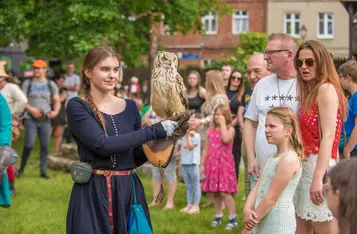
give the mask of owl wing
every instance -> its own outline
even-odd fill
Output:
[[[179,73],[177,73],[175,77],[176,83],[176,89],[178,94],[179,94],[181,101],[182,104],[185,108],[187,111],[189,108],[189,106],[187,97],[187,93],[186,88],[183,82],[183,80]]]

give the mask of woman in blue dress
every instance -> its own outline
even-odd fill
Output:
[[[165,120],[150,127],[141,128],[141,118],[135,101],[121,99],[112,95],[112,91],[119,80],[119,58],[111,48],[99,46],[89,51],[84,60],[82,75],[82,87],[84,91],[84,100],[76,97],[69,101],[67,107],[67,117],[69,129],[78,147],[80,161],[90,164],[93,168],[93,173],[88,183],[84,184],[75,183],[71,195],[67,217],[67,234],[126,234],[130,207],[134,203],[131,171],[148,161],[142,149],[142,144],[152,140],[165,139],[170,136],[177,127],[177,123],[169,120]],[[149,212],[143,187],[138,177],[134,174],[137,204],[142,205],[146,217],[151,227]]]
[[[0,94],[0,146],[10,146],[12,133],[12,119],[10,110],[8,105],[7,102],[4,97]],[[0,206],[9,207],[11,204],[10,192],[10,188],[8,182],[8,178],[6,170],[2,171],[0,171]]]

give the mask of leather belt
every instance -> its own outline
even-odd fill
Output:
[[[106,179],[106,183],[108,196],[109,205],[108,203],[108,213],[110,221],[111,231],[112,234],[114,234],[114,229],[113,206],[112,197],[111,180],[111,176],[127,176],[131,175],[132,171],[130,170],[115,171],[111,170],[102,170],[94,169],[93,172],[93,174],[99,175],[103,175]]]

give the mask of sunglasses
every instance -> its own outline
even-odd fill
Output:
[[[243,78],[241,77],[235,76],[231,76],[231,79],[234,80],[241,80]]]
[[[295,58],[295,65],[297,68],[301,68],[305,62],[306,66],[311,67],[315,66],[314,65],[314,62],[317,61],[312,58],[309,58],[305,60],[302,60],[297,58],[296,60]]]

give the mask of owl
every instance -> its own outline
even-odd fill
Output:
[[[153,111],[157,114],[157,116],[163,119],[166,119],[174,115],[188,111],[189,107],[188,106],[187,91],[182,78],[177,70],[178,66],[178,58],[175,53],[163,52],[159,52],[154,59],[153,66],[151,81],[151,103]]]

